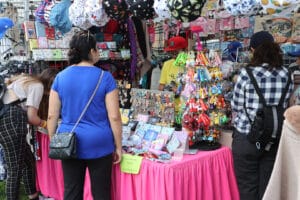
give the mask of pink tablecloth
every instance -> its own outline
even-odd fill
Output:
[[[208,200],[239,200],[238,190],[233,169],[233,164],[231,150],[226,146],[214,151],[202,151],[195,155],[185,155],[182,161],[174,161],[168,164],[162,164],[143,159],[139,175],[126,174],[120,171],[120,166],[116,164],[113,168],[112,183],[112,199],[117,200]],[[47,158],[49,140],[47,135],[41,134],[40,137],[42,153],[42,160],[37,162],[37,179],[41,192],[45,195],[53,197],[57,200],[63,200],[63,176],[60,162],[51,160]],[[92,200],[90,192],[90,183],[86,180],[85,189],[85,200]]]
[[[39,141],[41,157],[41,160],[37,161],[36,165],[37,171],[37,176],[36,178],[37,182],[37,186],[43,195],[47,197],[51,197],[55,199],[56,200],[63,200],[63,191],[64,187],[62,167],[61,165],[61,161],[57,160],[50,159],[48,158],[49,148],[49,139],[48,135],[37,132],[37,140]],[[90,187],[90,182],[86,181],[85,186],[85,200],[94,200],[91,196]],[[87,176],[86,180],[88,180],[89,180],[89,176],[87,172]]]

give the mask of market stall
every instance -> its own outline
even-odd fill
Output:
[[[112,183],[112,199],[117,200],[136,200],[140,199],[149,200],[160,199],[164,200],[171,199],[177,200],[188,199],[194,200],[201,199],[211,199],[220,200],[225,199],[238,200],[239,196],[234,174],[232,156],[229,147],[223,147],[214,151],[207,151],[199,152],[194,155],[185,155],[181,161],[173,161],[169,163],[160,163],[145,159],[143,160],[138,174],[130,174],[121,172],[120,165],[113,166]],[[48,154],[49,137],[45,134],[39,133],[39,140],[42,147],[41,152],[41,160],[37,161],[37,168],[39,176],[37,178],[38,185],[45,196],[48,196],[58,200],[63,199],[63,175],[60,161],[54,161],[47,158]],[[90,189],[89,175],[87,173],[85,188],[85,200],[92,200]]]
[[[67,67],[68,44],[73,34],[81,30],[87,30],[96,37],[100,60],[94,65],[111,72],[118,86],[123,127],[122,143],[124,154],[138,156],[143,160],[137,173],[126,172],[121,169],[123,164],[113,166],[112,183],[112,196],[114,200],[165,199],[240,199],[233,170],[232,157],[229,143],[222,140],[223,134],[231,135],[233,118],[230,105],[235,76],[249,61],[249,39],[253,33],[263,30],[270,32],[281,46],[286,67],[296,59],[287,54],[300,48],[300,27],[299,1],[273,2],[242,0],[243,4],[228,0],[187,1],[165,0],[132,0],[76,0],[44,1],[26,2],[24,6],[19,2],[10,4],[1,1],[2,16],[6,16],[8,7],[15,6],[21,17],[11,16],[17,29],[1,36],[0,49],[4,57],[0,60],[6,75],[18,72],[32,73],[47,67],[54,67],[60,69]],[[59,200],[63,199],[63,175],[60,161],[48,159],[49,139],[46,130],[38,130],[33,136],[35,142],[32,146],[36,156],[37,174],[37,185],[44,196]],[[172,81],[159,89],[164,66],[171,62],[178,70],[171,74]],[[91,200],[89,177],[87,173],[85,188],[85,200]],[[0,173],[1,177],[5,177],[5,173]],[[182,39],[186,44],[182,45]]]

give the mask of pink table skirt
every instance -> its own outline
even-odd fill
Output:
[[[36,162],[37,174],[36,180],[37,182],[37,186],[43,195],[45,196],[54,198],[56,200],[63,200],[63,191],[64,189],[63,174],[61,162],[62,161],[50,159],[48,158],[49,148],[49,139],[48,135],[37,132],[37,138],[39,142],[41,152],[41,160]],[[93,200],[90,190],[89,176],[87,172],[85,186],[84,190],[85,200]]]
[[[239,200],[239,195],[233,168],[233,163],[231,151],[227,146],[214,151],[202,151],[194,155],[185,155],[182,161],[174,161],[168,164],[158,163],[143,159],[139,175],[126,174],[120,171],[120,166],[116,164],[113,168],[112,181],[112,199],[117,200],[208,200]],[[47,158],[48,152],[49,140],[47,135],[41,134],[39,138],[42,152],[42,160],[37,162],[37,183],[42,193],[47,196],[55,198],[57,200],[63,200],[63,176],[60,161],[55,161]],[[86,180],[85,188],[85,200],[92,200],[90,189],[90,182]],[[88,174],[86,179],[89,180]]]

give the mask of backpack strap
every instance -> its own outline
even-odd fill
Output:
[[[259,97],[259,101],[264,105],[262,106],[267,106],[266,101],[260,90],[256,80],[255,79],[251,70],[249,67],[247,67],[245,68],[248,75],[250,79],[250,80],[254,87],[256,92],[257,93]]]
[[[263,103],[263,106],[267,106],[266,103],[265,99],[260,90],[258,86],[257,82],[254,77],[252,71],[249,67],[246,67],[245,69],[250,79],[250,80],[254,87],[259,97],[259,101]],[[278,106],[282,106],[290,85],[291,81],[291,74],[289,70],[288,75],[288,80],[286,85],[284,89],[283,88],[283,92],[279,101]],[[250,123],[252,123],[252,120],[250,118],[245,105],[245,101],[244,104],[244,106],[245,112]]]
[[[288,71],[288,80],[284,89],[278,105],[283,106],[284,100],[288,91],[291,81],[291,73],[292,72]]]
[[[265,99],[260,91],[260,90],[256,81],[250,68],[249,67],[245,67],[245,69],[250,79],[250,81],[253,85],[256,91],[256,92],[259,96],[259,102],[262,102],[265,107],[266,103]],[[244,107],[245,113],[250,123],[252,124],[253,121],[251,119],[247,111],[246,107],[246,103],[244,100]],[[245,94],[245,91],[244,92]]]

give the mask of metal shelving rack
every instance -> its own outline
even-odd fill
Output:
[[[7,31],[5,35],[0,41],[0,62],[2,66],[4,64],[13,57],[16,57],[12,59],[19,60],[26,60],[30,59],[28,48],[28,46],[24,39],[24,32],[22,28],[23,21],[28,21],[31,15],[33,15],[36,8],[40,4],[41,0],[0,0],[0,17],[8,17],[14,21],[14,26]]]

